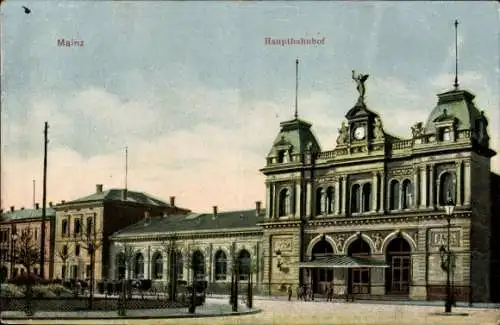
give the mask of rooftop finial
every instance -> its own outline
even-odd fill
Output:
[[[297,118],[298,118],[298,70],[299,60],[297,57],[296,62],[296,79],[295,104],[295,110],[294,117]]]
[[[460,23],[456,19],[454,24],[455,26],[455,71],[454,88],[457,89],[458,89],[459,84],[458,81],[458,24]]]

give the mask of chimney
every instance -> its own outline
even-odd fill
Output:
[[[39,208],[39,203],[35,203],[35,209],[38,210]]]
[[[11,212],[14,212],[15,208],[14,206],[11,206],[10,209]]]
[[[65,200],[61,200],[61,203],[64,204],[65,202]]]
[[[170,199],[170,205],[171,207],[175,207],[175,196],[171,196]]]
[[[218,211],[218,207],[217,206],[213,206],[213,218],[214,220],[217,216]]]
[[[53,206],[53,202],[49,202],[49,207],[52,207]]]
[[[260,201],[256,201],[256,215],[259,216],[260,216],[261,212],[261,208],[262,202]]]
[[[103,185],[101,184],[96,184],[96,193],[102,193],[103,189]]]
[[[24,210],[24,206],[23,208],[22,206],[20,210]]]

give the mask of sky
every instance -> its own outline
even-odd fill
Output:
[[[125,147],[128,147],[128,188],[148,193],[168,202],[170,196],[175,196],[177,205],[200,212],[209,211],[214,204],[222,211],[253,208],[256,201],[265,201],[264,176],[259,172],[279,130],[279,123],[293,117],[295,94],[295,59],[300,58],[298,104],[300,117],[310,122],[323,150],[332,150],[342,121],[357,99],[357,92],[350,72],[354,70],[371,75],[366,83],[366,104],[380,115],[386,132],[403,137],[410,137],[410,126],[419,121],[425,121],[437,102],[437,94],[452,88],[455,68],[455,33],[453,22],[458,19],[459,86],[476,94],[475,104],[488,116],[492,149],[498,150],[500,142],[499,85],[499,8],[497,2],[243,2],[49,1],[7,1],[1,5],[2,33],[2,85],[1,127],[2,145],[1,204],[3,209],[33,206],[33,180],[36,180],[35,201],[42,202],[43,156],[43,127],[46,120],[49,124],[47,202],[67,201],[94,193],[96,184],[103,184],[104,189],[123,187],[125,182]],[[325,39],[322,45],[265,45],[268,36],[274,39],[303,38]],[[83,46],[58,47],[58,39],[74,40]],[[492,169],[500,173],[500,158],[492,159]],[[29,15],[23,13],[22,4],[32,9]]]

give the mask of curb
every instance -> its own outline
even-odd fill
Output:
[[[242,316],[256,314],[261,312],[263,310],[257,308],[246,311],[238,312],[217,313],[211,314],[204,313],[196,314],[161,315],[153,316],[117,316],[106,316],[104,315],[99,317],[90,315],[86,316],[77,316],[55,317],[42,316],[38,317],[34,316],[34,317],[19,316],[9,317],[1,317],[1,321],[16,320],[99,320],[108,319],[112,320],[117,319],[124,319],[128,320],[135,319],[165,319],[188,318],[200,318],[217,317],[238,316]]]

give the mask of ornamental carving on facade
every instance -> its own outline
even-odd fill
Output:
[[[400,176],[409,176],[413,175],[414,171],[414,168],[412,167],[408,167],[406,168],[401,168],[390,170],[389,170],[388,174],[391,176],[397,177]]]

